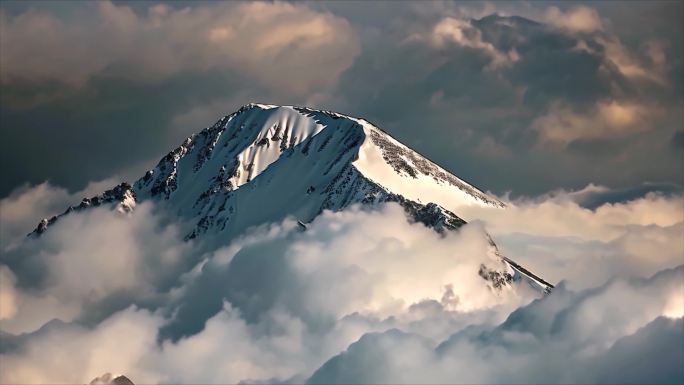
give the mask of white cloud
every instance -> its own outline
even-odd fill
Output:
[[[579,39],[575,50],[584,51],[603,58],[602,71],[609,73],[615,70],[628,79],[635,81],[646,81],[654,83],[660,86],[667,86],[668,78],[667,72],[668,68],[668,61],[665,52],[665,43],[658,40],[649,40],[642,44],[638,52],[628,49],[617,36],[610,34],[600,34],[590,38],[594,44],[590,45],[583,39]],[[595,45],[601,46],[601,50],[596,50]],[[618,84],[615,89],[620,89]]]
[[[684,290],[684,266],[674,270],[666,271],[648,280],[632,281],[615,281],[598,289],[574,293],[562,288],[542,300],[520,308],[499,326],[465,330],[438,344],[415,334],[395,331],[367,335],[318,370],[309,383],[542,383],[659,382],[676,382],[683,371],[681,364],[684,353],[680,343],[684,335],[684,321],[659,318],[662,314],[665,300],[659,293],[664,290]],[[660,350],[672,357],[668,359],[650,355]],[[634,340],[642,339],[644,334],[651,336],[635,345]],[[611,360],[620,370],[608,364]],[[639,367],[630,368],[638,362]]]
[[[155,341],[157,329],[161,323],[160,319],[146,311],[130,308],[113,315],[93,329],[71,325],[46,331],[26,345],[23,354],[2,354],[3,370],[1,375],[3,383],[87,383],[106,372],[128,372],[148,355],[156,349]],[[135,373],[141,378],[141,373]]]
[[[663,268],[672,268],[682,263],[684,256],[684,244],[681,239],[684,228],[684,195],[666,196],[654,193],[623,202],[605,203],[594,209],[585,208],[576,202],[584,192],[606,189],[601,187],[591,186],[576,192],[558,191],[536,199],[523,198],[515,200],[503,211],[463,207],[463,212],[481,220],[506,255],[526,265],[534,266],[536,272],[552,282],[567,280],[572,287],[584,288],[598,285],[613,277],[650,276]]]
[[[76,205],[84,198],[94,196],[117,184],[117,177],[112,177],[101,181],[89,183],[83,190],[74,193],[70,193],[65,189],[46,182],[33,186],[22,186],[11,193],[5,198],[0,200],[0,242],[0,249],[6,249],[16,246],[16,242],[21,240],[36,227],[42,218],[49,218],[64,211],[69,206]]]
[[[150,7],[146,15],[139,15],[126,5],[98,2],[69,13],[64,19],[41,10],[30,10],[15,16],[0,13],[0,26],[3,50],[2,61],[2,83],[23,79],[57,81],[80,87],[91,78],[105,71],[112,71],[137,80],[154,81],[187,71],[223,70],[234,71],[258,84],[288,91],[297,95],[309,93],[334,84],[339,74],[350,65],[359,51],[359,41],[347,21],[328,13],[314,11],[302,4],[253,2],[247,3],[217,3],[189,8],[175,9],[160,4]]]
[[[662,292],[681,293],[684,288],[684,270],[680,267],[647,280],[629,281],[614,281],[598,289],[575,293],[561,287],[550,296],[519,309],[498,326],[484,323],[468,328],[464,325],[450,324],[452,335],[436,339],[426,337],[410,322],[340,319],[334,327],[322,333],[309,329],[296,317],[274,310],[267,321],[256,324],[247,324],[237,310],[226,304],[223,310],[208,320],[203,332],[176,342],[155,343],[156,331],[165,321],[148,311],[131,308],[115,314],[92,330],[75,327],[57,329],[32,338],[21,353],[6,354],[1,357],[9,369],[2,373],[3,382],[85,382],[105,371],[122,372],[139,383],[180,382],[224,383],[242,380],[300,382],[319,366],[312,383],[509,383],[549,381],[555,383],[594,382],[612,369],[607,366],[596,366],[596,362],[610,359],[618,354],[635,353],[634,347],[623,347],[625,341],[638,337],[647,329],[673,334],[675,338],[647,340],[636,348],[645,348],[650,343],[674,355],[674,364],[682,353],[678,342],[682,335],[682,319],[666,321],[659,317],[667,311],[668,299]],[[655,370],[654,362],[648,361],[648,375],[661,379],[677,373],[679,366],[670,364]],[[437,308],[441,319],[456,320],[459,315]],[[326,364],[321,364],[336,353],[333,346],[346,351]],[[68,360],[58,353],[66,348],[73,352]],[[121,335],[128,336],[122,344]]]
[[[288,253],[288,259],[293,265],[299,279],[305,282],[317,282],[307,293],[307,304],[334,312],[337,317],[355,312],[383,313],[394,308],[403,311],[409,306],[425,299],[440,300],[443,296],[448,284],[458,296],[449,310],[469,311],[486,308],[511,300],[508,292],[498,296],[492,294],[482,279],[476,274],[481,263],[502,270],[502,265],[498,264],[483,229],[476,225],[465,226],[460,232],[443,237],[420,224],[409,225],[404,219],[404,210],[397,205],[389,205],[380,212],[347,212],[336,214],[326,214],[316,221],[311,231],[307,231],[302,241],[294,243]],[[331,309],[330,296],[338,299]],[[318,290],[319,285],[325,287],[325,291]],[[355,245],[354,249],[347,248],[351,244]]]
[[[665,349],[674,358],[683,351],[672,344],[680,334],[684,301],[684,268],[666,271],[650,279],[636,279],[682,263],[683,197],[652,194],[621,203],[604,204],[591,211],[575,203],[583,193],[606,189],[591,185],[585,192],[558,191],[542,197],[515,200],[506,210],[472,212],[483,221],[465,226],[460,232],[441,236],[419,224],[407,223],[402,209],[394,204],[375,211],[354,210],[322,214],[301,233],[293,220],[254,229],[230,245],[203,256],[180,240],[176,226],[169,226],[150,204],[140,204],[129,217],[97,208],[62,219],[40,238],[36,248],[15,248],[46,266],[46,285],[31,288],[26,269],[11,263],[0,271],[1,284],[10,284],[16,307],[0,325],[3,331],[17,332],[8,321],[39,326],[57,316],[73,324],[48,324],[44,329],[18,340],[10,338],[2,355],[0,382],[86,383],[106,372],[124,374],[137,383],[220,383],[246,381],[303,382],[315,372],[314,381],[437,382],[457,383],[606,381],[611,365],[597,366],[596,362],[626,362],[637,347]],[[480,263],[496,266],[483,229],[489,231],[504,251],[550,281],[567,280],[549,296],[535,302],[527,292],[492,293],[476,273]],[[128,294],[118,306],[108,307],[106,299],[122,290]],[[664,360],[653,375],[671,375],[676,366]],[[101,317],[90,323],[80,322],[90,313],[95,305]],[[646,333],[670,338],[645,338]]]
[[[474,207],[463,207],[459,209],[485,222],[488,231],[495,233],[520,231],[543,236],[574,237],[590,240],[601,240],[606,241],[616,239],[631,228],[655,226],[664,227],[675,225],[684,221],[683,197],[681,195],[667,196],[653,192],[630,200],[612,203],[608,202],[593,209],[584,208],[577,201],[577,196],[584,192],[604,188],[593,185],[578,191],[559,190],[536,198],[523,197],[512,200],[504,198],[510,204],[506,210],[498,210]]]
[[[156,290],[179,268],[196,260],[189,252],[192,245],[183,242],[176,225],[164,225],[150,203],[144,203],[137,206],[132,214],[113,213],[104,207],[90,209],[76,215],[68,215],[62,218],[37,239],[26,239],[16,247],[3,249],[4,257],[15,275],[31,276],[40,282],[22,281],[30,287],[14,294],[17,306],[11,317],[0,322],[1,329],[13,333],[32,332],[54,317],[68,322],[83,315],[89,306],[94,306],[115,294],[133,296],[138,300],[154,295]],[[56,188],[55,193],[60,196],[62,191]],[[28,190],[27,194],[34,195],[34,190]]]
[[[471,48],[480,50],[489,56],[491,60],[490,68],[496,68],[508,65],[515,62],[519,59],[518,53],[513,49],[507,52],[503,52],[497,48],[491,43],[483,40],[482,33],[479,29],[472,26],[470,21],[451,17],[446,17],[441,20],[435,25],[429,38],[431,43],[437,47],[444,47],[454,43],[458,46]]]
[[[447,336],[452,326],[473,320],[498,322],[517,303],[529,301],[530,297],[517,297],[514,292],[493,293],[477,274],[480,264],[497,265],[484,232],[476,225],[467,227],[461,232],[443,237],[419,224],[408,224],[400,206],[390,205],[379,211],[368,212],[356,209],[341,213],[326,213],[311,224],[306,232],[299,233],[294,222],[262,227],[236,242],[240,246],[221,249],[181,281],[186,283],[170,292],[171,305],[166,310],[215,298],[219,303],[238,294],[248,302],[225,303],[209,318],[200,333],[158,346],[154,344],[158,330],[174,320],[133,308],[116,313],[91,330],[76,327],[41,333],[30,339],[23,353],[2,356],[11,369],[2,373],[1,382],[85,382],[108,371],[125,374],[139,383],[174,382],[224,383],[252,379],[287,378],[309,374],[326,360],[369,331],[382,331],[399,326],[440,338]],[[147,226],[136,222],[152,217],[148,205],[137,205],[134,215],[106,219],[104,210],[76,214],[71,222],[66,217],[44,234],[47,247],[40,249],[58,249],[57,255],[46,255],[53,264],[49,271],[57,285],[50,286],[49,292],[65,300],[83,301],[86,294],[97,298],[121,288],[134,288],[139,300],[155,279],[140,272],[139,264],[152,255],[142,255],[137,248],[158,242],[174,248],[181,247],[163,236],[145,231]],[[250,277],[244,284],[226,282],[226,291],[193,290],[193,286],[207,283],[214,277],[220,281],[239,276]],[[274,287],[278,296],[262,308],[258,320],[250,322],[239,307],[249,311],[249,305],[269,296]],[[73,360],[55,359],[57,351],[66,347],[78,351]],[[123,335],[136,339],[125,346],[118,343]],[[67,242],[67,234],[80,234],[76,242]],[[101,233],[117,235],[110,240],[102,241]],[[311,319],[310,315],[325,317],[323,324]],[[259,277],[252,276],[254,267],[258,267]],[[122,354],[120,358],[110,359],[111,354]],[[75,274],[89,279],[73,279]],[[451,290],[457,297],[446,295]]]
[[[546,9],[544,16],[544,21],[558,28],[572,32],[589,33],[603,30],[603,24],[599,15],[595,9],[584,6],[577,6],[564,11],[554,6]]]
[[[543,142],[552,143],[567,144],[579,139],[609,139],[628,135],[654,129],[653,125],[648,122],[659,115],[659,110],[655,107],[650,107],[642,104],[611,100],[598,102],[591,111],[584,113],[577,112],[567,105],[560,103],[552,104],[549,110],[546,114],[535,119],[532,123],[532,128],[538,132]]]
[[[634,80],[647,80],[665,86],[667,82],[667,58],[665,54],[665,42],[657,40],[646,40],[637,51],[631,50],[625,45],[617,35],[604,27],[600,16],[595,9],[584,6],[579,6],[564,11],[555,6],[547,8],[542,18],[545,23],[573,34],[584,34],[584,36],[577,36],[579,42],[576,48],[604,58],[603,70],[610,72],[610,67],[614,67],[624,76]],[[596,45],[601,46],[601,50],[596,49]],[[587,44],[588,40],[595,44]]]
[[[13,273],[7,267],[0,265],[0,320],[13,318],[17,310],[17,302],[15,285],[16,279]]]

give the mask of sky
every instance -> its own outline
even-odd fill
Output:
[[[684,64],[682,19],[684,7],[680,2],[630,2],[629,8],[618,2],[577,3],[571,2],[303,2],[290,3],[192,2],[3,2],[0,8],[1,91],[0,197],[20,187],[49,181],[73,192],[114,175],[123,180],[134,181],[182,140],[250,102],[318,107],[365,118],[479,188],[501,194],[535,195],[559,188],[579,189],[591,183],[625,189],[646,183],[684,185],[684,133],[683,128]]]
[[[122,373],[138,384],[169,383],[484,383],[681,383],[684,378],[684,36],[684,2],[482,2],[122,2],[1,1],[0,16],[0,383],[106,383]],[[250,102],[310,106],[365,118],[415,150],[506,203],[506,209],[475,206],[455,207],[456,214],[475,219],[458,230],[442,234],[408,220],[401,206],[389,202],[369,210],[356,205],[340,212],[324,211],[302,231],[293,217],[257,226],[232,239],[183,240],[184,225],[155,200],[140,201],[131,212],[114,212],[102,206],[65,215],[39,237],[25,237],[40,220],[124,181],[134,182],[182,140]],[[493,291],[476,273],[480,267],[503,268],[490,239],[501,252],[556,286],[547,296],[520,284]]]

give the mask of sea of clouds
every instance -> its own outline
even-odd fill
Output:
[[[389,204],[372,211],[356,207],[340,213],[324,212],[302,232],[293,218],[251,229],[238,239],[224,241],[221,248],[209,248],[201,242],[183,242],[182,226],[150,202],[139,204],[131,214],[120,214],[99,207],[64,217],[37,239],[25,238],[40,218],[52,215],[102,187],[103,183],[92,184],[76,194],[46,183],[20,189],[1,201],[0,225],[0,383],[85,383],[107,372],[124,374],[137,383],[600,383],[679,383],[684,377],[684,197],[681,191],[638,194],[616,201],[608,199],[612,190],[591,185],[580,191],[557,191],[539,197],[509,199],[508,209],[461,208],[464,216],[480,219],[443,236],[419,224],[408,222],[400,206]],[[494,293],[477,274],[480,265],[497,266],[487,234],[491,235],[502,252],[558,286],[546,297],[525,286]]]

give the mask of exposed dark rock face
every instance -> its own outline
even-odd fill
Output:
[[[42,219],[37,226],[28,236],[37,236],[45,232],[48,227],[56,222],[61,217],[75,211],[81,211],[88,208],[97,207],[108,204],[113,208],[118,208],[124,212],[130,212],[134,208],[136,200],[134,192],[130,184],[124,182],[105,192],[92,198],[84,198],[79,205],[68,207],[62,214],[56,215],[48,219],[46,218]]]
[[[397,172],[405,174],[417,179],[418,172],[431,176],[435,181],[448,183],[459,188],[475,198],[492,205],[504,207],[503,203],[490,197],[458,179],[454,175],[444,172],[435,164],[423,156],[410,149],[402,147],[394,143],[388,135],[384,135],[375,131],[371,131],[371,139],[375,145],[382,149],[383,157]],[[409,165],[403,158],[409,158],[416,168]]]
[[[426,226],[432,228],[441,233],[447,230],[455,230],[467,223],[465,221],[452,212],[440,206],[433,203],[428,203],[426,206],[409,200],[404,199],[399,202],[405,210],[410,218],[418,222],[422,223]]]
[[[481,264],[478,273],[480,277],[489,282],[494,289],[499,289],[509,284],[513,280],[513,276],[507,272],[502,272],[494,270],[489,269],[483,264]]]

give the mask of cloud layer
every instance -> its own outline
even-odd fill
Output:
[[[390,205],[371,211],[357,209],[321,215],[302,233],[293,220],[261,226],[216,251],[179,241],[176,225],[170,225],[165,214],[146,202],[130,214],[115,213],[99,208],[65,217],[39,239],[4,247],[1,271],[2,383],[84,383],[107,372],[126,375],[137,383],[307,382],[312,383],[479,383],[644,381],[677,382],[681,375],[684,302],[684,272],[681,243],[683,195],[650,193],[588,209],[576,202],[587,202],[589,194],[608,194],[605,188],[590,186],[579,192],[559,191],[535,198],[513,200],[505,212],[473,212],[483,219],[443,238],[423,225],[407,223],[402,208]],[[480,264],[497,267],[484,230],[491,232],[506,255],[514,258],[552,282],[564,280],[548,297],[522,287],[495,293],[476,275]],[[41,184],[13,197],[12,201],[25,203],[65,194],[60,189]],[[59,353],[69,349],[68,358]]]
[[[286,3],[252,3],[218,4],[177,9],[161,4],[150,6],[145,14],[139,15],[129,7],[103,2],[70,11],[66,20],[36,8],[15,17],[0,13],[3,51],[1,82],[8,83],[30,80],[34,82],[48,81],[63,82],[73,86],[83,86],[94,76],[106,72],[143,81],[159,81],[186,71],[201,71],[215,69],[235,70],[255,82],[264,83],[296,93],[310,93],[330,85],[337,75],[351,64],[359,49],[356,37],[346,21],[327,13],[315,12],[304,6]]]
[[[670,298],[682,296],[684,267],[665,271],[647,280],[629,281],[614,281],[597,289],[574,293],[561,286],[551,295],[514,311],[503,324],[493,328],[466,329],[450,336],[447,340],[434,342],[414,333],[406,333],[395,329],[383,333],[367,334],[341,354],[329,361],[309,379],[309,383],[583,383],[649,383],[677,383],[684,372],[681,365],[684,355],[680,344],[684,335],[684,323],[681,318],[673,319],[662,317]]]
[[[575,288],[586,288],[599,285],[612,277],[622,277],[649,276],[664,268],[674,268],[683,262],[684,244],[681,240],[684,223],[684,204],[681,192],[671,195],[655,192],[648,192],[621,201],[605,202],[593,208],[584,207],[581,203],[591,194],[608,194],[609,190],[603,187],[590,185],[584,189],[573,192],[557,191],[534,199],[524,198],[514,200],[504,215],[488,210],[464,208],[471,215],[483,221],[506,255],[524,263],[533,263],[553,281],[567,280]]]
[[[621,188],[645,182],[684,184],[681,140],[684,61],[681,25],[682,4],[662,2],[639,3],[627,11],[617,3],[574,4],[502,3],[483,5],[472,3],[385,4],[333,3],[117,3],[101,2],[84,6],[26,2],[1,4],[2,72],[0,164],[7,165],[0,187],[2,197],[26,182],[36,184],[48,179],[73,191],[83,189],[87,182],[115,174],[134,177],[189,135],[249,102],[308,105],[364,117],[467,180],[501,194],[510,188],[521,194],[539,194],[554,188],[576,189],[593,182]]]

